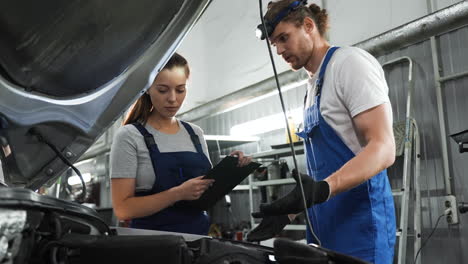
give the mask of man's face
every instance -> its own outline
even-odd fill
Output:
[[[285,61],[290,65],[293,70],[297,70],[305,66],[309,59],[312,53],[313,46],[313,42],[310,37],[310,34],[308,34],[302,25],[298,27],[294,24],[290,22],[280,22],[276,27],[273,33],[270,38],[271,43],[276,49],[278,55],[282,56]]]

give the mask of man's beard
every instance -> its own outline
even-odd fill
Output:
[[[294,60],[294,63],[290,63],[290,68],[291,66],[292,70],[296,71],[299,70],[304,67],[305,64],[298,60],[297,61],[297,56],[296,58],[295,56],[296,60]]]

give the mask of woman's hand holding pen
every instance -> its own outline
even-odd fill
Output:
[[[252,157],[250,156],[245,156],[243,152],[241,151],[236,150],[231,153],[230,156],[238,157],[238,166],[241,167],[248,165],[252,160]]]
[[[204,176],[200,176],[195,178],[191,179],[176,187],[180,196],[180,200],[195,200],[199,199],[202,194],[213,184],[214,180],[212,179],[203,179]]]

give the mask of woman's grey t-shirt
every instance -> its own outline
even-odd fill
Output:
[[[132,125],[126,125],[119,128],[113,140],[110,155],[110,172],[111,178],[136,178],[136,191],[142,191],[151,189],[154,183],[155,176],[148,149],[140,132]],[[197,152],[188,132],[178,119],[180,130],[175,134],[167,134],[160,132],[148,124],[144,125],[148,132],[152,134],[161,153],[186,151]],[[209,156],[206,142],[201,128],[189,122],[195,133],[199,136],[203,151],[209,161]]]

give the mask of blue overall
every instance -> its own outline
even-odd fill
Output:
[[[185,128],[188,132],[195,147],[198,152],[191,152],[187,151],[179,152],[170,152],[162,153],[160,152],[152,134],[149,133],[144,126],[138,123],[133,124],[140,132],[143,136],[147,145],[155,174],[155,181],[151,190],[143,192],[137,192],[134,196],[144,196],[162,192],[179,185],[188,180],[205,174],[211,167],[209,160],[203,152],[199,139],[189,124],[181,121]],[[184,201],[180,201],[169,207],[152,215],[140,218],[133,219],[131,222],[131,227],[135,228],[186,233],[203,235],[207,235],[210,223],[208,216],[205,211],[198,210],[188,207]]]
[[[369,180],[350,190],[339,194],[324,203],[315,205],[308,209],[314,232],[321,241],[323,247],[347,254],[374,263],[383,264],[392,263],[393,259],[396,230],[394,203],[389,182],[385,169]],[[321,91],[324,80],[325,70],[329,61],[337,47],[331,47],[327,53],[323,62],[318,76],[315,100],[312,106],[304,110],[304,130],[297,134],[304,139],[307,159],[308,174],[317,181],[323,180],[338,170],[355,155],[345,144],[325,120],[320,112],[320,103]],[[307,243],[317,243],[308,228],[307,233]]]

